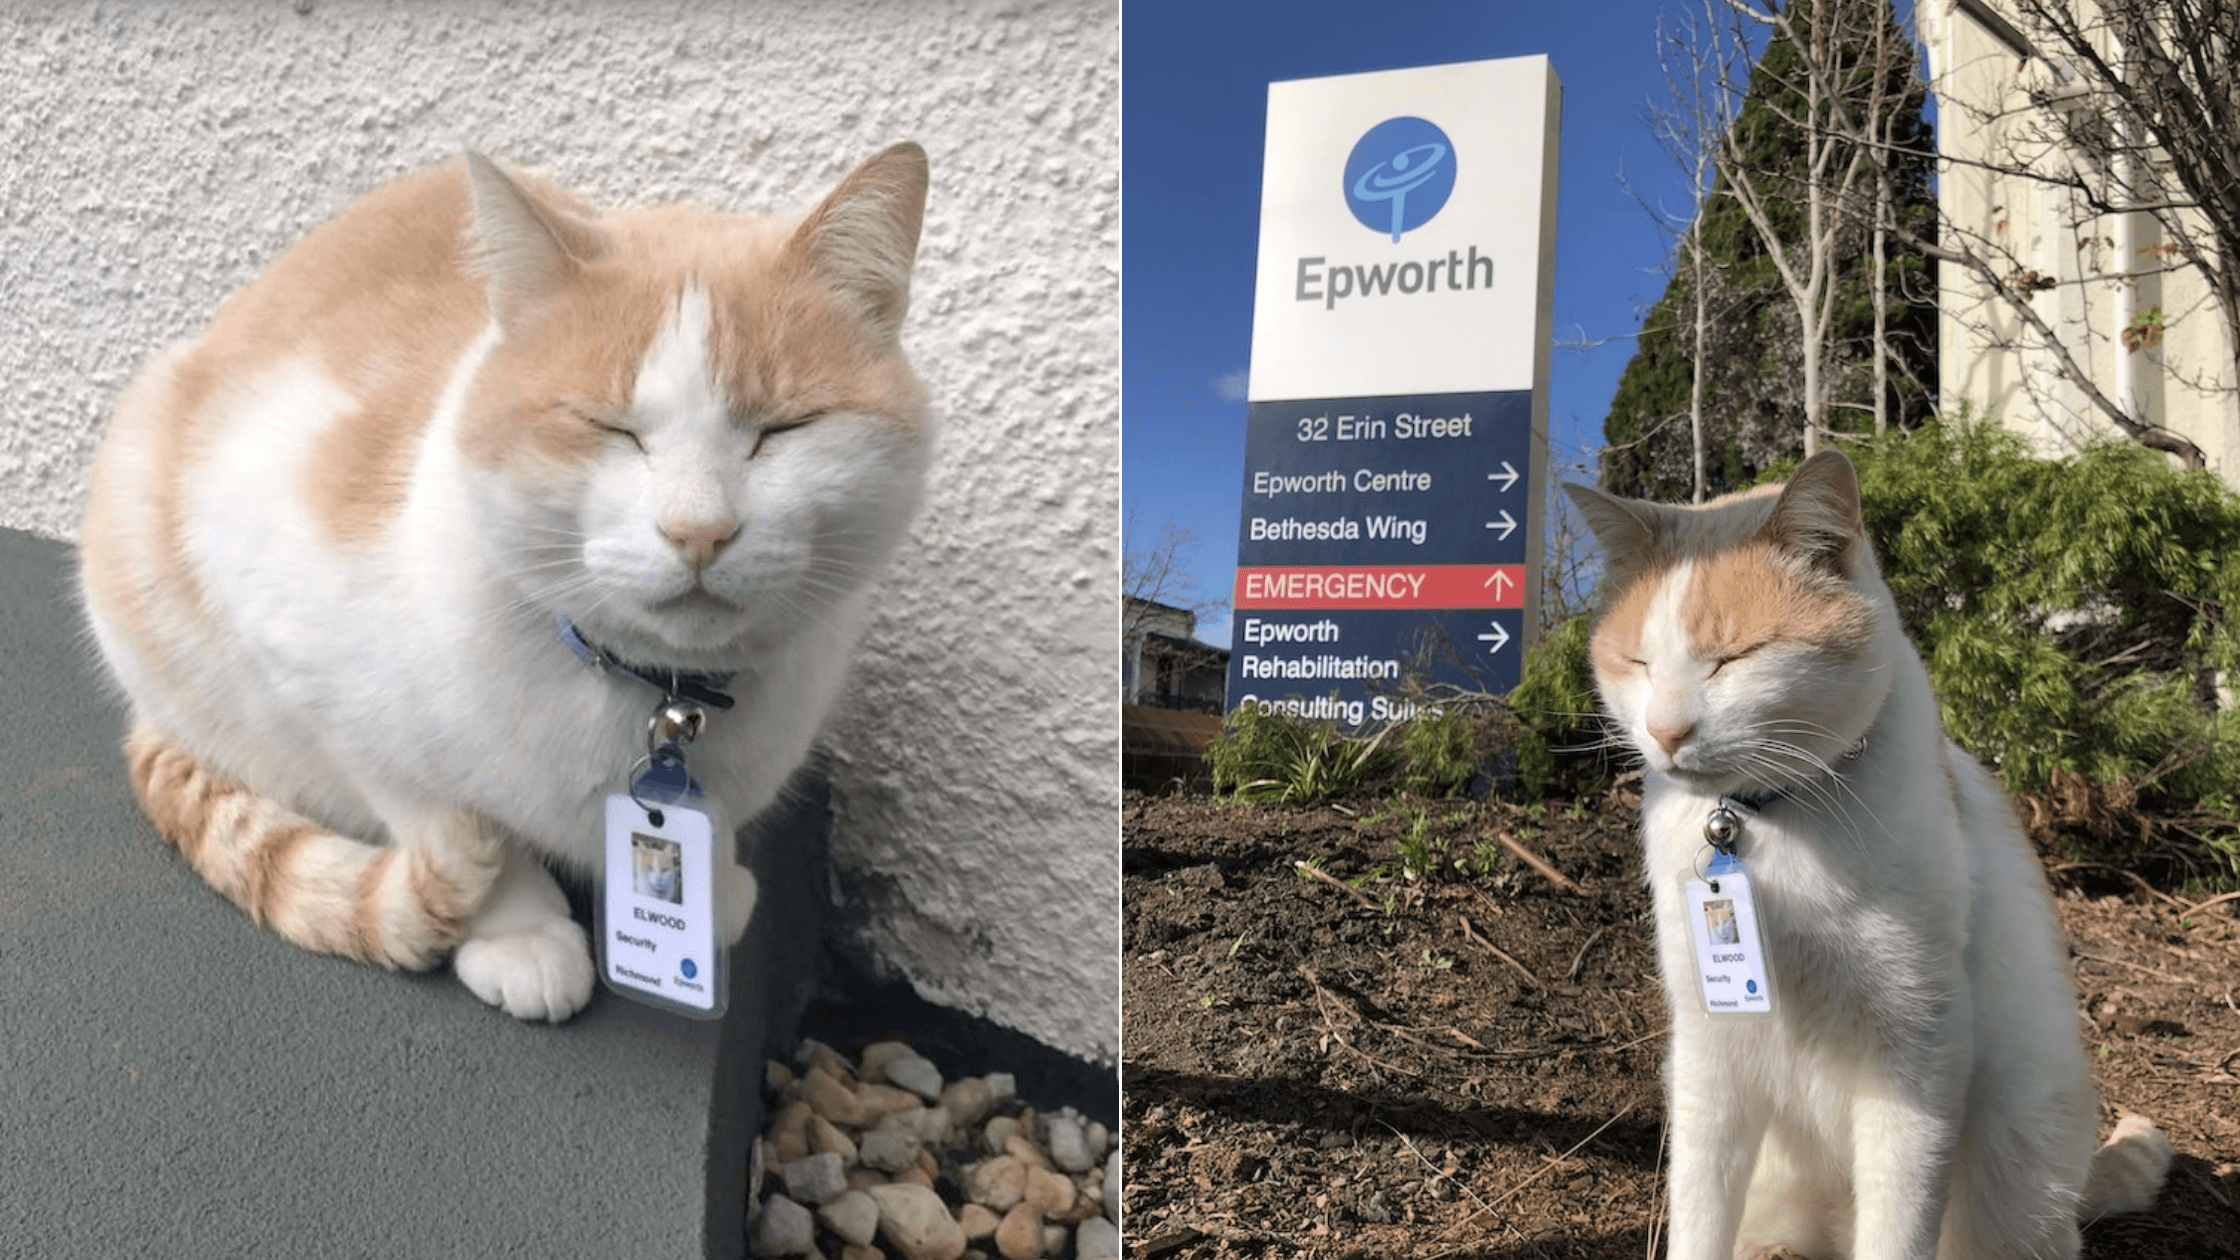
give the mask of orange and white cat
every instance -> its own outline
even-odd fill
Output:
[[[1590,487],[1566,485],[1606,552],[1604,595],[1590,652],[1606,711],[1645,762],[1642,831],[1660,961],[1672,1017],[1668,1072],[1673,1260],[1727,1260],[1781,1247],[1814,1260],[1953,1260],[2076,1257],[2081,1220],[2151,1205],[2172,1155],[2152,1123],[2128,1116],[2096,1153],[2099,1109],[2080,1038],[2078,1005],[2045,877],[1999,785],[1945,734],[1924,665],[1905,635],[1864,528],[1852,465],[1832,450],[1804,461],[1789,482],[1687,509],[1618,499]],[[1724,803],[1752,896],[1776,1000],[1767,1016],[1713,1015],[1700,980],[1686,882],[1714,857],[1706,826]]]
[[[797,224],[678,206],[600,213],[563,191],[470,154],[377,190],[304,238],[221,308],[206,332],[161,354],[120,400],[97,458],[82,541],[82,591],[93,634],[131,708],[129,775],[146,813],[203,877],[254,919],[306,948],[402,969],[454,963],[474,994],[520,1018],[562,1020],[588,1002],[595,978],[587,942],[546,862],[593,873],[602,853],[602,802],[646,752],[655,687],[582,661],[555,627],[566,617],[588,645],[638,670],[729,676],[736,709],[712,714],[690,751],[692,772],[739,822],[770,805],[830,710],[867,612],[867,585],[897,549],[920,497],[932,435],[923,392],[899,345],[928,179],[923,150],[905,143],[870,158]],[[754,903],[754,879],[723,846],[729,940],[742,932]]]

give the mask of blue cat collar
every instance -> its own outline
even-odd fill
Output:
[[[566,615],[557,615],[558,632],[562,641],[578,659],[603,672],[610,671],[622,674],[663,692],[669,698],[691,700],[723,710],[732,709],[737,701],[725,691],[735,674],[685,671],[658,666],[636,665],[623,662],[612,653],[589,643]]]

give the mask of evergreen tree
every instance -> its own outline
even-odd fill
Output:
[[[1802,455],[1808,403],[1803,391],[1804,328],[1760,232],[1735,198],[1730,176],[1722,172],[1702,223],[1712,332],[1706,346],[1706,480],[1711,494],[1751,483],[1763,468]],[[1857,181],[1858,197],[1834,207],[1845,218],[1837,236],[1836,305],[1820,367],[1830,403],[1822,424],[1840,432],[1872,432],[1874,411],[1874,285],[1879,281],[1888,296],[1887,346],[1892,357],[1886,408],[1901,429],[1911,429],[1931,412],[1936,374],[1936,296],[1934,272],[1923,254],[1892,245],[1878,278],[1870,253],[1875,179]],[[1605,424],[1602,482],[1616,494],[1685,501],[1694,483],[1689,422],[1695,275],[1678,257],[1665,293],[1645,318],[1634,356],[1620,379]],[[1852,86],[1854,115],[1863,115],[1875,90],[1876,26],[1881,26],[1880,119],[1897,188],[1890,212],[1920,235],[1934,238],[1933,149],[1911,42],[1896,25],[1886,0],[1819,0],[1832,18],[1842,8],[1848,35],[1832,49],[1839,80]],[[1740,155],[1783,242],[1805,238],[1806,150],[1803,53],[1778,33],[1767,42],[1736,117],[1734,151]],[[1789,11],[1796,18],[1810,0],[1794,0]]]

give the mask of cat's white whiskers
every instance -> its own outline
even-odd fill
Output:
[[[1843,819],[1848,825],[1847,836],[1858,847],[1866,843],[1851,818],[1851,806],[1855,804],[1872,815],[1872,811],[1837,767],[1810,751],[1775,741],[1759,741],[1759,764],[1766,770],[1781,772],[1764,783],[1765,788],[1786,790],[1791,796],[1812,800],[1824,816]]]

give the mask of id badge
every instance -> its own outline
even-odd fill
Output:
[[[718,844],[731,840],[717,807],[677,770],[673,783],[655,766],[625,790],[605,798],[604,871],[596,924],[600,973],[607,986],[623,996],[693,1018],[712,1019],[722,1016],[727,1003],[724,949],[719,936]]]
[[[1774,1010],[1774,992],[1748,876],[1739,857],[1717,852],[1703,877],[1683,876],[1683,913],[1688,921],[1694,945],[1694,959],[1705,1012],[1714,1017],[1768,1015]]]

